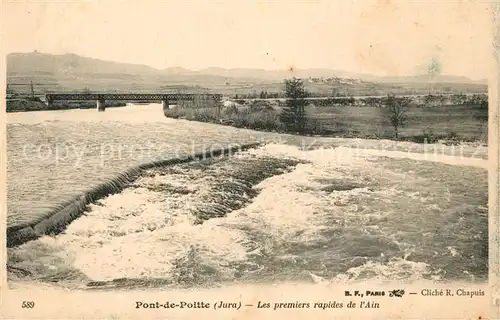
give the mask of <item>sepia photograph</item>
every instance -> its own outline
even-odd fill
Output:
[[[487,155],[497,140],[487,130],[499,124],[492,122],[492,78],[499,74],[494,60],[494,14],[497,4],[481,1],[187,1],[4,1],[2,5],[5,143],[2,148],[5,192],[4,281],[1,288],[10,302],[6,319],[54,318],[60,309],[59,318],[154,318],[151,309],[159,309],[155,317],[199,318],[185,309],[234,309],[233,319],[289,318],[291,308],[330,319],[355,309],[378,320],[400,301],[410,305],[415,298],[426,308],[439,299],[446,300],[449,316],[469,303],[491,309],[490,293],[486,290],[491,279],[489,218],[499,212],[489,198],[489,171],[499,168]],[[317,287],[333,289],[331,298],[304,300],[304,292]],[[103,294],[114,299],[96,298],[90,303],[58,305],[57,300],[73,297],[96,297]],[[278,290],[289,298],[260,298],[267,290]],[[204,292],[211,299],[195,302],[188,293]],[[489,310],[470,310],[475,319],[487,319]],[[160,299],[139,299],[140,294],[164,292]],[[254,288],[248,301],[237,297],[247,288]],[[234,290],[222,297],[209,290]],[[363,309],[385,309],[373,314]],[[99,307],[102,313],[84,313]]]

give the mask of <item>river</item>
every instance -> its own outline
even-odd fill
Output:
[[[353,281],[380,280],[484,281],[487,277],[488,222],[487,175],[484,165],[448,163],[380,153],[353,153],[351,148],[339,147],[304,151],[285,143],[273,143],[235,156],[151,169],[120,193],[101,199],[88,207],[85,215],[72,222],[65,231],[55,236],[46,236],[8,250],[9,280],[50,283],[69,288],[194,287],[211,287],[229,283],[322,282],[348,283]],[[55,205],[58,198],[75,194],[117,171],[145,160],[134,153],[122,158],[107,154],[103,161],[99,137],[110,143],[152,144],[155,152],[164,152],[163,147],[193,141],[223,145],[232,142],[241,143],[274,135],[220,126],[164,118],[160,105],[140,105],[109,109],[100,114],[94,110],[76,110],[8,114],[9,214],[14,217]],[[54,148],[67,140],[87,147],[85,157],[60,159],[31,155],[28,159],[22,145],[43,143]]]

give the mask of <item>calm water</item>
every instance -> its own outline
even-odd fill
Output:
[[[7,113],[7,123],[16,123],[31,124],[49,121],[93,122],[120,121],[145,123],[143,122],[155,122],[164,120],[163,112],[161,104],[150,104],[138,105],[128,104],[127,107],[121,107],[107,108],[105,112],[98,112],[94,109],[77,109],[65,110],[45,111],[27,112]]]
[[[47,236],[9,250],[9,279],[14,280],[33,280],[83,288],[150,286],[212,286],[230,282],[346,282],[360,280],[449,280],[482,281],[487,277],[488,220],[487,215],[487,173],[485,169],[421,161],[378,157],[339,157],[340,149],[299,151],[296,147],[274,144],[236,156],[150,170],[120,194],[108,197],[89,207],[87,214],[73,222],[64,233],[54,237]],[[67,134],[86,139],[79,130],[114,130],[109,139],[129,139],[141,132],[151,140],[163,130],[174,134],[173,128],[183,133],[198,132],[199,137],[249,139],[253,133],[232,128],[164,119],[160,105],[108,109],[105,113],[84,110],[9,114],[10,139],[29,139],[25,131],[41,133],[40,124],[48,126],[51,131],[72,128]],[[9,162],[16,163],[16,152],[11,152]],[[67,174],[81,170],[68,165]],[[89,155],[86,164],[96,160]]]

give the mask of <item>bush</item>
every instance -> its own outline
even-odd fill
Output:
[[[271,106],[270,102],[266,101],[258,100],[253,100],[255,101],[251,101],[249,105],[249,109],[254,112],[263,111],[270,111],[275,109]]]
[[[227,107],[223,107],[221,112],[221,116],[222,118],[233,115],[233,114],[237,114],[239,111],[237,106],[235,105],[231,105]]]
[[[194,120],[198,121],[207,122],[213,122],[217,120],[217,108],[200,108],[198,109],[193,109],[194,111]]]
[[[466,104],[467,100],[467,96],[464,94],[454,94],[451,96],[451,100],[452,104],[459,105],[461,105]]]
[[[478,105],[482,107],[483,108],[488,108],[488,95],[484,94],[475,94],[471,96],[470,96],[467,101],[467,104],[476,105]]]
[[[271,131],[280,129],[281,125],[279,118],[279,114],[272,110],[260,110],[262,111],[252,112],[248,114],[248,124],[250,128],[261,129]]]
[[[408,138],[409,141],[419,143],[428,143],[430,144],[435,143],[439,141],[441,137],[440,136],[435,134],[432,130],[428,131],[424,129],[422,135],[413,136]]]
[[[432,131],[423,130],[423,134],[418,136],[414,136],[407,138],[407,140],[418,143],[430,143],[428,144],[436,143],[441,141],[448,145],[455,145],[460,143],[460,141],[465,139],[460,139],[457,133],[453,131],[449,131],[445,134],[437,134]]]

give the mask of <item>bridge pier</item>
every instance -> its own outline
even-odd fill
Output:
[[[165,116],[168,109],[169,111],[169,100],[164,99],[163,101],[162,99],[162,105]]]
[[[53,109],[53,100],[51,99],[47,99],[46,97],[46,101],[48,109],[51,110]]]
[[[97,111],[101,112],[105,111],[105,100],[103,99],[98,99],[97,102]]]

